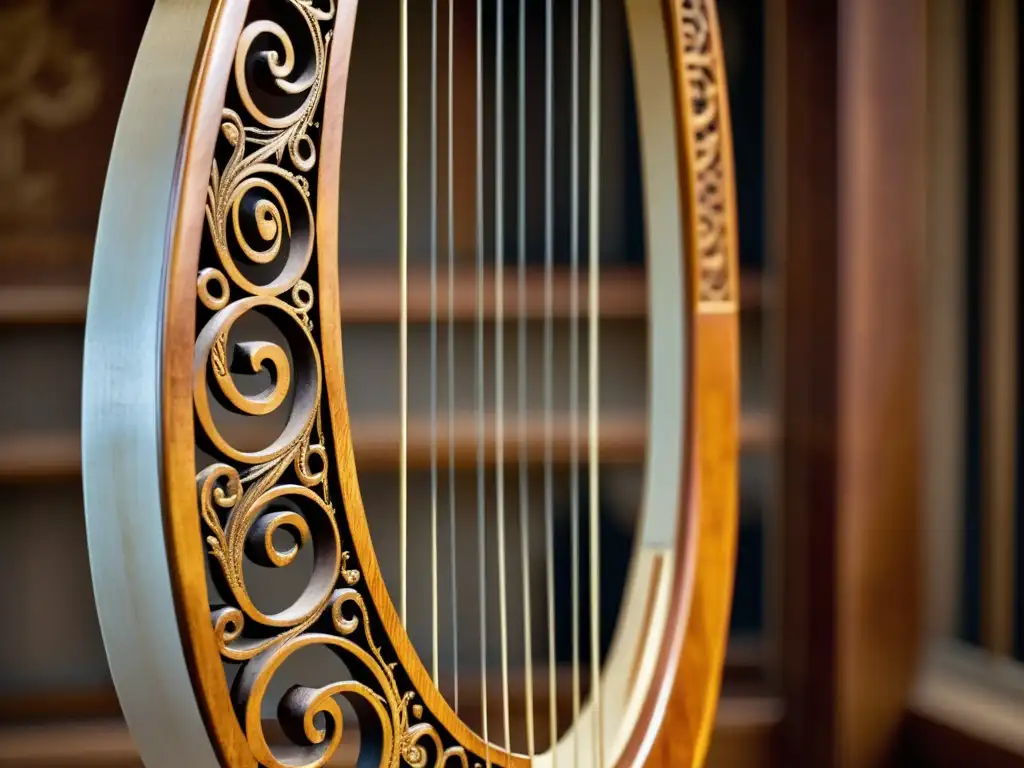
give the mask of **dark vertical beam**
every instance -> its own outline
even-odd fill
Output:
[[[1018,372],[1017,349],[1017,300],[1019,247],[1017,218],[1019,214],[1017,146],[1018,138],[1018,79],[1017,0],[992,0],[987,5],[983,94],[984,111],[983,272],[984,307],[982,356],[984,391],[982,406],[982,642],[992,653],[1009,656],[1013,651],[1014,631],[1015,485]]]
[[[780,472],[780,673],[787,706],[783,731],[785,757],[800,756],[806,765],[828,766],[834,761],[837,646],[835,613],[838,397],[837,318],[838,173],[837,10],[835,0],[770,0],[767,13],[769,77],[765,111],[774,116],[769,124],[768,163],[774,189],[768,197],[771,256],[767,260],[778,268],[782,433]]]
[[[873,766],[891,758],[913,673],[919,638],[920,581],[919,550],[922,277],[925,257],[926,3],[922,0],[772,0],[767,24],[782,24],[783,33],[771,34],[769,55],[783,76],[769,80],[779,87],[783,117],[774,139],[785,160],[781,188],[776,194],[778,230],[773,239],[782,284],[781,343],[783,433],[781,479],[782,686],[786,696],[785,746],[789,764]]]
[[[919,518],[922,496],[922,334],[926,263],[927,73],[927,0],[844,0],[840,22],[840,249],[839,297],[840,327],[840,471],[838,533],[839,589],[838,744],[842,766],[878,765],[892,754],[916,668],[924,593],[920,553],[924,530]]]

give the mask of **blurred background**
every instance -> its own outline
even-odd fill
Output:
[[[740,220],[742,328],[741,522],[731,636],[711,766],[1024,765],[1024,514],[1020,344],[1020,5],[1011,0],[719,0],[732,108]],[[0,224],[0,481],[6,494],[0,520],[0,764],[14,766],[138,765],[109,678],[91,592],[81,499],[78,433],[82,343],[92,246],[109,151],[127,79],[152,3],[147,0],[0,0]],[[397,138],[379,127],[396,125],[397,42],[397,12],[387,3],[365,4],[360,22],[375,31],[356,37],[342,173],[341,274],[346,366],[360,479],[368,509],[397,509],[397,276],[393,254],[397,212]],[[603,158],[602,305],[603,522],[611,539],[631,536],[644,456],[646,299],[628,49],[622,36],[606,32],[604,123],[611,155]],[[426,208],[413,206],[411,295],[413,498],[428,493],[429,432],[425,353],[428,302]],[[473,515],[473,434],[467,423],[457,440],[460,511]],[[472,324],[458,328],[457,404],[471,408]],[[395,581],[395,521],[370,519],[387,579]],[[459,259],[472,258],[472,218],[463,217],[454,232]],[[427,109],[426,69],[414,70],[414,115]],[[558,518],[564,521],[568,482],[564,457],[558,466]],[[412,156],[425,156],[426,122],[413,126]],[[430,189],[423,165],[413,165],[413,190]],[[456,285],[471,319],[473,283]],[[526,485],[539,502],[539,464]],[[529,236],[539,234],[539,210],[530,209]],[[613,620],[618,608],[611,598],[601,614]],[[539,327],[529,324],[530,345],[539,346]],[[567,301],[564,269],[556,302]],[[611,0],[605,18],[622,18]],[[510,477],[510,510],[519,497]],[[425,655],[427,637],[412,636]]]

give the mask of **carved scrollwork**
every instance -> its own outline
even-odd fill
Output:
[[[723,131],[721,111],[724,85],[720,80],[720,54],[712,35],[712,26],[707,0],[680,0],[680,15],[684,75],[687,79],[690,101],[691,129],[694,146],[696,166],[694,170],[696,184],[697,234],[700,300],[710,302],[734,300],[730,256],[730,239],[727,205],[726,169],[723,154]]]
[[[223,660],[241,664],[231,694],[252,755],[262,766],[283,766],[265,734],[262,717],[269,684],[289,656],[315,645],[335,652],[352,672],[352,678],[317,688],[292,686],[277,705],[279,724],[301,755],[290,754],[287,765],[324,766],[342,743],[345,723],[337,697],[347,698],[359,714],[362,735],[375,733],[381,766],[469,767],[467,752],[427,718],[385,647],[376,644],[360,571],[344,546],[348,526],[331,501],[331,461],[324,429],[323,374],[318,333],[312,318],[316,301],[315,182],[318,124],[335,16],[335,0],[272,0],[252,7],[273,10],[269,19],[252,10],[240,37],[207,192],[206,211],[207,235],[196,278],[197,324],[192,381],[198,455],[211,457],[196,475],[197,500],[212,579],[225,605],[211,605],[211,626]],[[244,562],[277,569],[291,567],[304,547],[312,548],[313,570],[300,594],[283,610],[267,613],[259,608],[246,586]],[[278,435],[260,448],[240,447],[219,423],[217,407],[245,417],[285,416]],[[283,343],[246,338],[248,316],[258,315],[283,337]],[[271,383],[255,394],[244,392],[235,377],[255,374]],[[290,545],[280,545],[281,533],[289,534]]]

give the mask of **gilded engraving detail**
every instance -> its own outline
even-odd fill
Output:
[[[713,302],[734,300],[731,275],[730,240],[726,195],[728,191],[722,144],[726,139],[723,135],[720,110],[726,96],[719,78],[720,54],[713,34],[706,0],[682,0],[680,8],[682,36],[684,75],[687,79],[690,102],[691,128],[694,137],[698,253],[700,276],[699,293],[701,301]]]
[[[331,501],[331,463],[322,418],[323,371],[314,313],[316,299],[315,188],[320,113],[335,12],[334,0],[271,0],[272,18],[249,18],[240,38],[207,194],[207,239],[196,279],[198,328],[193,369],[193,391],[199,453],[205,464],[196,477],[198,502],[213,581],[224,605],[211,605],[211,623],[223,659],[240,665],[232,690],[237,715],[255,759],[265,766],[322,766],[337,750],[343,738],[343,716],[337,697],[349,698],[359,715],[363,733],[377,733],[381,766],[469,766],[465,750],[446,741],[402,686],[400,673],[373,636],[374,619],[362,594],[361,574],[344,548],[344,517]],[[321,687],[291,686],[276,706],[282,730],[293,744],[284,763],[263,729],[264,700],[272,679],[287,659],[311,645],[333,650],[345,663],[353,678]],[[245,561],[270,569],[292,566],[305,546],[312,548],[312,572],[297,599],[282,611],[263,612],[247,587]],[[284,413],[278,436],[255,448],[230,429],[228,414],[269,418]],[[253,332],[252,316],[276,330],[279,341],[246,340]],[[270,381],[258,392],[248,392],[235,380],[245,375]]]

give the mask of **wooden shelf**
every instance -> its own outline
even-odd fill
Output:
[[[12,286],[0,286],[0,325],[23,324],[82,324],[85,320],[88,289],[81,285],[52,285]],[[397,322],[399,315],[399,285],[397,271],[389,268],[354,267],[341,269],[340,296],[342,322],[356,324]],[[634,267],[610,267],[602,271],[600,303],[602,317],[609,319],[643,319],[647,310],[646,278],[642,269]],[[419,268],[409,275],[409,320],[414,323],[425,323],[430,317],[430,291],[429,274]],[[471,269],[455,278],[453,315],[459,322],[475,318],[476,278]],[[744,310],[756,312],[764,307],[768,292],[759,273],[743,273],[740,282],[741,304]],[[525,314],[528,319],[542,319],[544,311],[544,277],[542,269],[531,268],[526,275],[527,297]],[[569,315],[570,283],[568,271],[562,267],[555,272],[553,284],[553,316],[564,320]],[[505,279],[505,317],[510,320],[518,318],[518,286],[516,272],[510,268]],[[493,276],[491,272],[486,278],[484,317],[493,319],[495,310]],[[438,312],[441,319],[447,319],[447,278],[441,273],[438,288]],[[584,281],[580,293],[581,312],[586,315],[586,286]]]
[[[706,761],[707,768],[751,768],[776,765],[781,732],[784,704],[780,698],[767,695],[730,695],[726,693],[720,699],[709,752]]]
[[[397,466],[399,455],[399,434],[397,422],[392,417],[354,422],[352,429],[357,467],[361,469],[383,469]],[[614,464],[635,463],[643,461],[646,439],[646,423],[643,419],[627,416],[607,419],[600,427],[601,462]],[[477,427],[475,419],[469,415],[460,415],[455,422],[454,437],[455,463],[457,467],[471,467],[476,465]],[[425,469],[430,467],[431,432],[429,420],[419,419],[410,423],[408,439],[408,458],[410,469]],[[571,457],[571,425],[568,417],[559,415],[552,423],[552,458],[558,464],[568,463]],[[525,440],[531,463],[540,464],[545,444],[544,419],[534,417],[527,422]],[[513,414],[507,414],[506,418],[503,445],[506,463],[516,463],[522,440]],[[484,457],[488,464],[494,464],[498,447],[493,416],[488,414],[484,429]],[[437,456],[441,466],[448,467],[449,445],[446,422],[443,416],[437,427]],[[577,457],[583,462],[587,458],[587,443],[586,414],[581,414],[580,419]]]
[[[0,766],[18,767],[69,766],[142,766],[124,720],[118,718],[92,721],[75,721],[16,726],[8,725],[0,729]]]
[[[641,464],[646,456],[647,425],[644,417],[626,415],[606,417],[600,427],[600,462],[610,464]],[[361,469],[379,469],[397,466],[399,453],[398,424],[389,418],[355,421],[352,427],[357,467]],[[755,451],[769,450],[774,443],[775,421],[765,413],[744,417],[740,429],[741,446],[745,449]],[[455,461],[457,467],[475,467],[477,444],[477,427],[474,419],[466,414],[455,421]],[[430,467],[431,434],[429,421],[422,419],[410,423],[408,439],[408,459],[410,468],[421,469]],[[555,463],[567,464],[571,457],[571,425],[567,416],[561,415],[554,419],[552,434],[552,453]],[[531,463],[539,464],[543,456],[545,437],[543,418],[533,417],[527,421],[525,439]],[[504,453],[506,463],[517,463],[521,443],[519,430],[513,413],[505,416]],[[497,445],[493,419],[489,414],[484,431],[484,453],[487,464],[494,464]],[[443,417],[437,428],[437,449],[439,465],[447,467],[449,452],[446,422]],[[581,461],[586,461],[588,432],[584,413],[580,418],[578,456]]]
[[[78,324],[84,323],[86,311],[88,290],[82,286],[0,286],[0,325]]]
[[[142,765],[126,725],[120,717],[94,720],[62,721],[33,725],[5,725],[0,728],[0,765],[4,768],[101,768],[128,768]],[[719,705],[708,766],[771,766],[782,711],[781,702],[773,697],[737,697],[725,695]],[[332,767],[353,764],[357,754],[343,746],[327,765]],[[267,734],[274,733],[268,722]],[[354,729],[354,724],[346,723],[346,727]]]
[[[340,273],[341,320],[345,323],[391,323],[399,320],[400,287],[397,270],[377,268],[354,268],[346,270],[343,266]],[[640,319],[646,317],[647,301],[645,274],[642,269],[631,267],[615,267],[602,270],[600,293],[601,316],[610,319]],[[429,273],[418,267],[409,274],[408,314],[410,322],[422,323],[430,321],[431,295]],[[476,275],[471,267],[454,276],[452,316],[460,322],[476,318]],[[525,315],[528,319],[544,319],[544,269],[530,268],[525,275],[526,292]],[[569,318],[571,286],[570,273],[565,267],[554,271],[552,283],[552,316],[559,319]],[[517,270],[509,268],[504,275],[504,314],[507,319],[519,318]],[[485,285],[483,315],[488,321],[495,317],[495,273],[490,270],[483,276]],[[443,273],[438,276],[438,318],[447,321],[447,276]],[[579,285],[580,312],[586,315],[586,274],[581,274]]]
[[[77,480],[81,470],[80,437],[75,433],[0,439],[0,483],[11,484],[47,480]],[[353,422],[352,430],[358,469],[365,471],[389,469],[398,466],[399,434],[397,422],[391,418],[367,418]],[[601,461],[608,464],[635,464],[644,461],[646,440],[646,420],[642,417],[627,415],[608,417],[601,425]],[[743,418],[740,429],[741,447],[745,450],[759,452],[770,450],[775,440],[775,421],[768,414],[751,414]],[[472,416],[460,415],[455,424],[455,459],[457,467],[474,466],[476,461],[476,425]],[[430,466],[430,425],[426,419],[416,419],[409,426],[409,465],[411,469],[424,469]],[[570,455],[570,424],[566,416],[558,416],[553,423],[553,460],[561,464],[568,463]],[[531,464],[540,464],[544,448],[544,425],[542,419],[534,417],[527,422],[526,441]],[[506,419],[504,447],[505,461],[510,464],[517,463],[520,440],[514,413]],[[447,422],[443,416],[437,431],[439,465],[446,467],[448,462]],[[496,443],[493,420],[489,420],[484,431],[485,461],[490,465],[495,461]],[[579,458],[585,462],[587,454],[587,431],[585,415],[580,423]]]
[[[29,483],[39,481],[58,481],[77,480],[81,473],[80,436],[76,433],[63,434],[22,436],[15,437],[7,436],[0,438],[0,483]]]
[[[122,714],[112,683],[92,688],[49,688],[35,692],[6,693],[0,696],[0,723],[17,723],[28,724],[71,719],[86,716],[93,718],[115,718]]]

